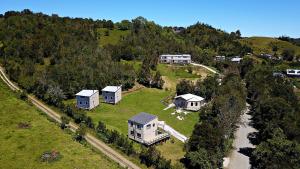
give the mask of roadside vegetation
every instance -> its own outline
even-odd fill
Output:
[[[252,107],[253,125],[259,132],[249,136],[258,145],[251,155],[254,168],[299,168],[299,103],[295,93],[299,92],[299,80],[288,78],[273,78],[272,72],[283,72],[288,68],[299,68],[300,47],[297,39],[278,39],[258,37],[242,38],[239,30],[229,33],[214,28],[207,24],[197,23],[175,33],[171,27],[163,27],[142,17],[115,23],[109,20],[97,20],[63,17],[32,12],[26,9],[20,12],[10,11],[0,16],[0,62],[12,80],[19,84],[26,92],[37,97],[61,112],[64,116],[62,129],[67,128],[68,121],[73,121],[81,126],[73,138],[79,142],[84,143],[83,135],[86,131],[90,131],[103,141],[130,158],[140,162],[145,166],[157,169],[182,168],[183,163],[187,169],[216,168],[222,167],[222,158],[230,152],[232,142],[239,118],[245,107],[247,97]],[[0,86],[2,101],[0,112],[3,116],[3,140],[3,152],[8,152],[7,156],[0,155],[6,168],[11,168],[12,162],[19,158],[16,164],[21,166],[32,160],[32,168],[88,168],[97,168],[96,164],[102,163],[101,167],[117,167],[105,158],[73,141],[68,134],[60,133],[58,126],[51,124],[41,117],[34,117],[35,110],[25,102],[18,100],[9,92]],[[167,143],[148,148],[138,145],[127,138],[127,120],[139,112],[147,112],[158,116],[159,120],[163,121],[191,139],[185,144],[171,138]],[[86,111],[75,108],[74,94],[83,89],[95,89],[101,91],[106,85],[121,85],[125,93],[121,102],[116,105],[103,104],[91,111]],[[200,112],[189,113],[180,121],[172,113],[174,109],[163,110],[176,94],[184,94],[191,93],[204,97],[208,103]],[[194,62],[214,67],[220,72],[220,76],[215,76],[203,69],[195,66],[180,66],[159,64],[159,54],[175,54],[190,53]],[[238,66],[227,61],[219,63],[213,59],[217,55],[229,57],[240,56],[244,59]],[[257,57],[262,53],[267,53],[282,56],[282,60],[271,60]],[[26,100],[24,92],[19,97]],[[15,152],[20,152],[22,159]],[[46,162],[39,163],[39,158]],[[36,145],[42,148],[36,149]],[[41,141],[36,141],[38,137]],[[278,154],[274,154],[275,149]]]
[[[82,145],[74,141],[71,134],[66,131],[61,130],[59,126],[54,123],[49,121],[42,113],[25,101],[20,100],[15,93],[11,92],[7,86],[1,81],[0,84],[0,129],[1,133],[0,142],[0,150],[1,152],[0,157],[1,168],[54,168],[52,169],[61,168],[105,168],[109,169],[114,168],[120,168],[117,164],[110,160],[103,154],[95,152],[88,147]]]

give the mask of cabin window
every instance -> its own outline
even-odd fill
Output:
[[[130,131],[130,134],[133,135],[134,135],[134,131]]]
[[[137,128],[140,129],[143,127],[141,125],[137,125]]]
[[[88,102],[85,103],[88,104]]]
[[[131,128],[133,125],[133,123],[131,121],[130,124]]]
[[[140,138],[141,138],[141,134],[139,133],[137,133],[137,137]]]
[[[154,122],[152,126],[155,127],[155,123]]]
[[[84,96],[80,96],[80,98],[86,98]]]
[[[195,106],[198,106],[198,102],[195,102]]]
[[[79,103],[80,104],[82,104],[81,100]]]
[[[110,98],[113,99],[113,97]]]
[[[107,96],[105,96],[105,99],[107,99]]]
[[[191,106],[193,106],[193,102],[191,102]]]
[[[148,129],[150,129],[151,128],[151,124],[149,124],[145,127]]]

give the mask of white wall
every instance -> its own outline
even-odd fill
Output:
[[[139,124],[133,123],[133,126],[131,126],[131,124],[132,123],[128,122],[128,137],[139,142],[144,143],[144,141],[150,141],[156,138],[156,133],[158,125],[158,119],[156,118],[150,122],[144,125],[143,125],[141,129],[138,129],[137,125]],[[141,134],[141,138],[138,138],[137,135],[138,133]],[[149,125],[150,123],[151,126],[148,130],[147,125]],[[134,131],[134,135],[131,134],[131,131]],[[153,125],[154,123],[154,127]]]
[[[92,109],[99,105],[99,91],[95,92],[90,98],[90,102],[89,100],[90,106],[89,104],[89,109]]]

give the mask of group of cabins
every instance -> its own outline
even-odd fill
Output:
[[[135,141],[149,146],[156,143],[170,138],[170,134],[164,131],[159,129],[159,124],[158,117],[154,115],[143,112],[134,116],[128,120],[128,137]],[[183,109],[191,111],[198,111],[205,103],[202,97],[191,94],[185,94],[183,95],[179,95],[175,97],[173,102],[177,109]],[[99,90],[83,90],[76,94],[76,107],[88,110],[91,110],[99,105]],[[102,96],[105,103],[116,104],[121,101],[122,97],[122,86],[107,86],[101,90]],[[170,64],[191,64],[191,55],[185,54],[172,55],[166,54],[168,55],[160,55],[160,62]]]
[[[98,106],[99,104],[99,91],[97,90],[83,90],[76,94],[76,107],[79,108],[90,110]],[[104,100],[104,102],[114,104],[116,104],[121,100],[122,96],[122,90],[121,86],[108,86],[103,89],[102,90],[102,96]]]

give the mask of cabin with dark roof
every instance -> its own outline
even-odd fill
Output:
[[[171,136],[167,133],[165,133],[158,130],[158,120],[157,116],[143,112],[139,114],[134,116],[128,120],[128,136],[129,138],[138,142],[149,146],[158,142],[169,138]]]

